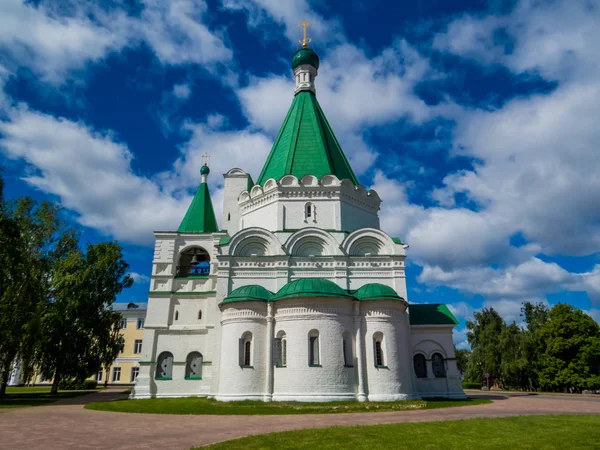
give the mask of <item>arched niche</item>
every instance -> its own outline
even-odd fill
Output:
[[[210,262],[211,260],[209,252],[203,247],[199,246],[189,246],[182,250],[179,255],[176,273],[176,277],[180,277],[208,275],[210,272]]]
[[[310,187],[314,187],[319,186],[319,180],[313,175],[304,175],[300,181],[300,184],[303,186]]]
[[[252,227],[240,231],[233,236],[229,244],[229,250],[228,254],[232,256],[244,257],[261,256],[270,256],[279,255],[284,253],[278,240],[274,234],[269,231],[262,228]]]
[[[291,235],[285,245],[290,255],[305,257],[314,256],[328,256],[340,254],[339,246],[330,234],[320,229],[314,228],[305,228]]]
[[[396,254],[394,243],[390,237],[385,233],[379,230],[372,228],[364,228],[355,231],[346,237],[342,244],[343,249],[349,256],[365,256],[392,255]]]

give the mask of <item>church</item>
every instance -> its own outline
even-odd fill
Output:
[[[405,265],[408,245],[380,230],[378,213],[382,200],[377,192],[360,184],[318,102],[314,83],[319,69],[319,56],[305,44],[291,58],[295,87],[292,103],[262,170],[256,181],[241,168],[233,168],[224,174],[224,201],[220,228],[217,223],[209,191],[207,163],[200,170],[200,185],[177,231],[157,231],[139,376],[130,396],[135,399],[195,396],[206,396],[222,401],[250,400],[267,401],[396,401],[431,397],[464,398],[451,334],[458,321],[444,304],[410,304],[407,300]]]

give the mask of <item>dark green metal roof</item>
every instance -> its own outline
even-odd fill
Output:
[[[398,295],[394,289],[386,285],[378,283],[370,283],[364,285],[353,294],[360,300],[399,300],[403,301],[404,299]]]
[[[356,298],[333,282],[322,278],[302,278],[289,283],[282,287],[273,298],[273,300],[278,300],[286,298],[305,297],[337,297]]]
[[[315,51],[309,48],[302,48],[297,51],[293,56],[292,61],[292,68],[293,70],[299,66],[307,64],[311,65],[317,69],[319,68],[319,58]]]
[[[295,97],[256,184],[263,185],[270,177],[278,180],[282,177],[290,174],[295,176],[299,179],[308,174],[313,175],[319,179],[326,174],[332,174],[341,179],[349,179],[357,186],[358,181],[335,136],[314,94],[309,91],[301,91]]]
[[[268,302],[272,299],[273,294],[265,288],[261,286],[257,285],[247,285],[238,288],[234,290],[224,299],[222,303],[229,303],[245,301],[261,301]]]
[[[184,218],[181,223],[177,231],[181,233],[210,233],[218,231],[217,223],[208,187],[206,183],[201,183]]]
[[[459,322],[445,304],[414,304],[409,306],[410,325],[458,325]]]

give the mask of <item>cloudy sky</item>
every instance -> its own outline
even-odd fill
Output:
[[[86,241],[117,239],[124,247],[137,283],[118,300],[145,302],[152,257],[153,231],[176,229],[198,184],[202,153],[211,153],[211,189],[216,210],[221,209],[221,174],[235,165],[257,176],[293,97],[290,58],[298,46],[300,20],[312,21],[312,46],[322,58],[317,84],[318,98],[361,183],[376,189],[384,199],[381,214],[383,230],[409,243],[408,285],[410,302],[447,302],[462,322],[456,334],[457,345],[464,346],[464,322],[478,307],[493,306],[508,320],[518,320],[521,301],[569,302],[600,320],[600,51],[600,2],[593,0],[467,0],[356,1],[262,0],[110,0],[105,2],[4,0],[0,2],[0,150],[8,198],[24,195],[61,201],[72,224],[80,228]]]

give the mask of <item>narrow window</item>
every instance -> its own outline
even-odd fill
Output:
[[[312,330],[309,334],[309,366],[320,366],[319,351],[319,336],[317,330]]]
[[[285,367],[286,367],[287,363],[287,340],[284,336],[284,338],[282,338],[281,355],[282,366]]]
[[[120,322],[120,329],[125,329],[127,326],[127,320],[126,318],[122,318]]]
[[[246,341],[245,343],[244,354],[244,365],[246,366],[250,366],[251,354],[251,343],[250,341]]]
[[[186,370],[185,375],[186,379],[201,379],[202,375],[202,364],[203,356],[198,352],[192,352],[187,356],[186,363]]]
[[[245,332],[240,339],[239,358],[239,363],[241,367],[252,367],[252,334],[249,332]]]
[[[376,365],[379,366],[384,366],[383,353],[381,343],[381,341],[376,341],[375,345],[376,355]]]
[[[418,379],[419,378],[427,378],[427,371],[426,360],[424,355],[419,353],[420,354],[415,354],[413,358],[414,368],[415,373]]]
[[[179,317],[179,313],[177,310],[175,313],[175,317],[174,321],[175,320],[177,321]]]
[[[139,367],[135,367],[131,368],[130,382],[135,382],[139,374]]]
[[[307,219],[312,217],[312,205],[311,203],[307,203],[305,206],[305,218]]]
[[[231,219],[231,215],[229,212],[228,215],[227,220],[230,221]]]
[[[439,353],[434,353],[432,356],[432,370],[435,377],[446,377],[446,373],[445,364],[443,356]]]
[[[96,381],[100,382],[101,380],[102,382],[103,372],[102,370],[98,372],[96,377]]]
[[[277,334],[277,338],[274,339],[274,346],[273,350],[274,358],[274,365],[277,367],[286,367],[287,357],[286,353],[287,349],[287,342],[285,332],[281,331]]]
[[[134,353],[137,354],[141,353],[142,351],[142,340],[135,340],[134,345]]]
[[[343,334],[342,347],[343,354],[344,360],[344,365],[348,367],[352,367],[353,365],[352,339],[351,338],[350,333],[346,332]]]
[[[156,374],[156,379],[171,379],[172,375],[173,355],[169,352],[162,352],[159,356],[157,361]]]
[[[198,320],[201,320],[202,318],[202,312],[203,311],[199,310],[198,315]]]
[[[145,319],[143,318],[138,318],[137,323],[137,329],[144,329]]]
[[[113,383],[118,382],[120,382],[121,373],[121,369],[120,367],[117,367],[113,368],[113,374],[112,381]]]

